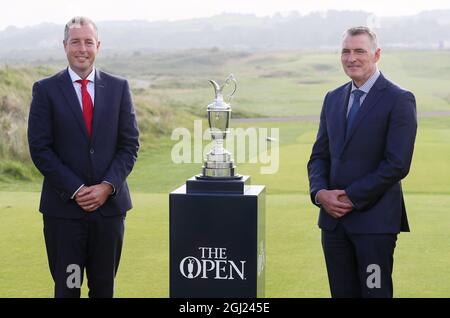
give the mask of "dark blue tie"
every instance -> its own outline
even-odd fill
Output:
[[[347,122],[346,137],[347,137],[351,129],[352,125],[357,113],[359,110],[361,105],[360,103],[360,99],[365,93],[364,91],[357,89],[353,91],[352,92],[353,96],[353,100],[352,105],[347,118]]]

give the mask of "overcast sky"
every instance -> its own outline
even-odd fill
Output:
[[[378,16],[387,16],[410,15],[424,10],[443,9],[450,9],[450,0],[69,0],[1,0],[0,15],[0,31],[10,25],[22,27],[47,22],[63,24],[73,16],[78,15],[84,15],[90,17],[96,21],[113,20],[127,20],[140,19],[152,21],[159,20],[174,20],[201,17],[206,17],[225,12],[230,13],[250,13],[259,16],[270,16],[277,12],[284,13],[291,11],[297,11],[302,14],[306,14],[312,11],[324,11],[329,9],[346,10],[362,10],[371,12]]]

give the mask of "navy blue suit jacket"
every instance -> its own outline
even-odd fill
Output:
[[[95,79],[95,94],[92,137],[88,137],[87,129],[83,117],[82,110],[68,72],[66,69],[53,76],[36,82],[33,87],[33,96],[29,115],[28,136],[30,152],[33,162],[44,177],[39,210],[46,215],[67,218],[81,218],[85,213],[71,197],[82,184],[88,186],[107,181],[114,186],[115,192],[98,211],[107,216],[125,214],[132,206],[130,195],[126,180],[136,160],[139,146],[137,123],[127,80],[96,70]]]
[[[321,114],[319,130],[308,165],[311,199],[314,205],[317,192],[322,189],[344,189],[356,208],[341,219],[334,219],[321,207],[319,218],[319,227],[326,230],[333,230],[339,221],[350,233],[397,233],[401,231],[410,231],[402,192],[401,181],[409,172],[417,129],[416,108],[414,95],[390,82],[381,74],[364,100],[355,118],[349,135],[346,140],[346,115],[351,86],[350,82],[328,93],[325,98]]]

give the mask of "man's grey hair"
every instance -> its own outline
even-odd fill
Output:
[[[66,23],[64,33],[64,40],[66,43],[69,37],[69,30],[73,27],[75,26],[92,25],[96,33],[96,37],[98,41],[98,30],[96,25],[90,18],[82,16],[77,16],[72,18]]]
[[[343,34],[343,39],[344,39],[348,36],[355,36],[363,34],[367,35],[370,39],[372,52],[374,53],[379,46],[378,45],[377,34],[368,27],[364,26],[356,26],[358,27],[353,27],[346,30]]]

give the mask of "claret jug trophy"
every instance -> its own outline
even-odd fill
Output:
[[[213,147],[209,153],[206,156],[202,169],[202,174],[195,177],[198,179],[240,179],[243,177],[235,173],[235,166],[230,152],[224,148],[224,142],[229,131],[229,127],[231,115],[231,105],[225,101],[223,95],[223,89],[232,82],[234,86],[233,90],[229,96],[229,103],[237,88],[237,81],[231,73],[221,86],[215,80],[210,80],[215,92],[215,99],[207,108],[207,115],[210,132],[214,143]]]

